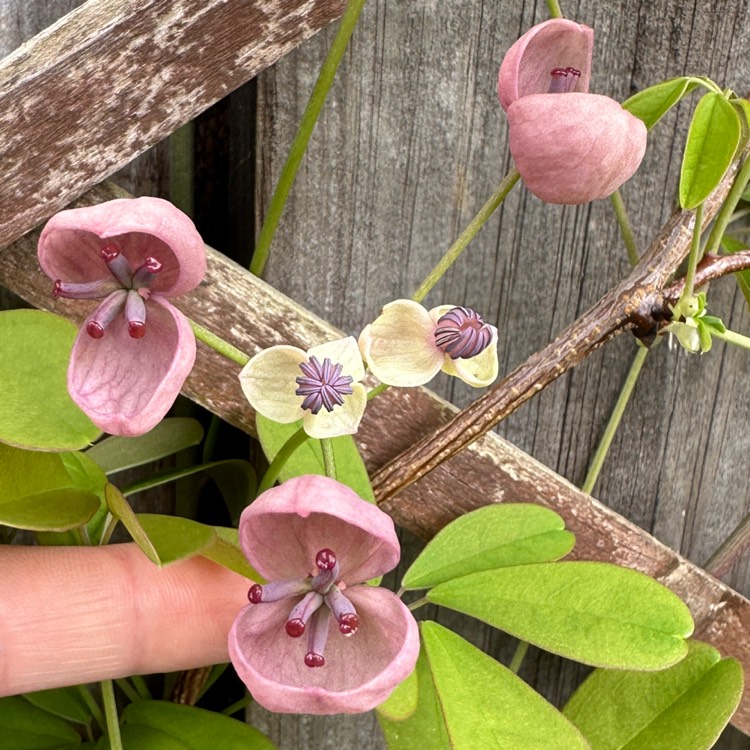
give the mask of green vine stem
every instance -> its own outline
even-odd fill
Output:
[[[120,733],[119,718],[114,693],[113,683],[112,680],[105,680],[100,683],[105,711],[108,739],[109,737],[110,750],[123,750],[123,747]]]
[[[549,12],[551,18],[562,18],[563,14],[559,4],[558,0],[547,0],[547,4]]]
[[[678,306],[684,300],[688,300],[694,295],[694,287],[695,275],[698,262],[702,254],[700,244],[700,238],[703,220],[703,204],[701,203],[695,208],[695,220],[692,237],[691,246],[688,258],[688,266],[685,278],[685,284],[683,292],[678,302]]]
[[[529,642],[521,640],[517,646],[508,669],[515,674],[518,674],[529,647]]]
[[[266,213],[250,266],[250,271],[257,276],[261,275],[265,267],[270,251],[270,247],[284,209],[285,204],[316,123],[333,81],[337,69],[343,56],[364,4],[366,0],[350,0],[339,25],[337,33],[322,68],[302,118]]]
[[[104,714],[89,690],[88,686],[84,685],[77,685],[76,689],[87,707],[92,716],[102,730],[106,729],[106,722]]]
[[[382,393],[390,387],[386,383],[380,383],[370,390],[367,394],[367,399],[368,401],[376,397]]]
[[[608,422],[603,436],[597,448],[581,488],[583,492],[590,494],[597,480],[614,437],[619,426],[626,407],[629,401],[649,350],[639,342],[637,352],[619,396]]]
[[[192,329],[197,340],[201,341],[228,359],[238,364],[243,367],[249,361],[250,357],[243,352],[199,324],[193,320],[189,320]]]
[[[431,271],[412,297],[412,301],[421,302],[447,271],[486,222],[503,201],[510,191],[520,178],[520,173],[513,167],[504,178],[496,191],[485,204],[470,223]]]
[[[711,333],[712,337],[717,338],[726,342],[746,349],[750,349],[750,337],[748,337],[730,330],[726,330],[722,332],[712,328]]]
[[[717,252],[726,229],[733,217],[736,207],[741,199],[744,191],[750,182],[750,158],[746,158],[739,171],[730,191],[715,220],[707,242],[704,254],[713,254]]]
[[[330,438],[324,438],[320,440],[326,476],[333,479],[337,479],[335,456],[334,457],[333,445]]]
[[[628,258],[630,263],[634,268],[637,264],[640,256],[635,240],[624,203],[620,192],[618,188],[610,197],[620,229],[622,238],[626,247]]]
[[[278,478],[284,465],[285,465],[290,456],[310,437],[301,426],[296,432],[291,435],[280,449],[270,464],[258,487],[258,495],[272,487]]]

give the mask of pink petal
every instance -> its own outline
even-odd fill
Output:
[[[165,300],[157,296],[147,301],[146,335],[139,339],[129,337],[126,318],[121,313],[106,329],[102,339],[93,339],[86,332],[85,322],[75,340],[68,371],[68,389],[73,399],[98,427],[111,434],[130,436],[143,434],[155,426],[171,407],[194,363],[196,350],[194,335],[185,316]]]
[[[376,506],[363,500],[347,486],[323,476],[306,475],[294,478],[261,494],[242,514],[239,527],[240,544],[252,566],[268,580],[295,578],[311,574],[318,551],[327,547],[335,552],[341,566],[341,578],[349,585],[359,583],[381,575],[395,567],[401,554],[392,519]]]
[[[552,19],[534,26],[516,41],[507,52],[501,65],[498,80],[498,94],[501,105],[506,112],[513,102],[528,95],[549,92],[551,70],[557,68],[572,67],[580,71],[581,75],[575,87],[575,92],[587,92],[589,87],[593,46],[593,29],[566,19]]]
[[[93,206],[63,211],[53,216],[46,225],[40,236],[38,254],[41,267],[50,278],[71,282],[85,282],[109,277],[110,273],[99,254],[103,239],[115,241],[134,271],[151,255],[163,264],[162,270],[156,275],[150,287],[153,292],[169,296],[176,296],[196,287],[205,276],[206,268],[205,246],[191,220],[171,203],[157,198],[143,197],[135,199],[117,199]]]
[[[419,652],[418,628],[409,610],[391,591],[367,586],[358,586],[346,590],[359,615],[359,628],[354,636],[344,637],[339,633],[332,617],[325,653],[326,665],[320,668],[305,667],[306,638],[291,639],[284,631],[284,623],[291,608],[289,600],[269,604],[249,605],[241,611],[230,632],[228,646],[231,659],[238,674],[257,701],[267,709],[276,712],[320,714],[355,713],[370,710],[384,701],[398,684],[412,672]]]
[[[562,204],[578,204],[609,196],[633,175],[643,158],[647,141],[647,131],[643,122],[626,111],[614,100],[604,96],[589,94],[570,93],[530,95],[516,101],[507,109],[510,128],[510,150],[526,186],[535,195],[546,202]]]

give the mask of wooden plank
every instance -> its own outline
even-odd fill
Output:
[[[588,495],[496,434],[489,433],[383,506],[402,527],[428,537],[457,515],[490,502],[542,502],[560,513],[577,538],[575,558],[602,560],[633,567],[661,580],[687,601],[696,620],[699,635],[715,645],[724,654],[736,656],[750,669],[750,602]],[[337,330],[218,253],[209,249],[209,273],[199,288],[177,301],[183,311],[249,354],[275,344],[286,343],[306,347],[342,334]],[[370,472],[375,470],[456,414],[456,409],[423,388],[389,390],[370,403],[357,438]],[[236,376],[239,368],[200,344],[195,370],[186,382],[184,393],[242,429],[253,431],[253,415],[240,390]],[[52,298],[49,279],[40,272],[35,259],[36,233],[31,233],[8,248],[0,257],[0,282],[41,308],[51,309],[80,322],[90,308],[90,304]],[[100,187],[88,193],[81,203],[91,203],[123,195],[114,187]],[[734,721],[739,728],[750,729],[750,701],[747,695]]]
[[[81,6],[0,61],[0,168],[4,177],[0,191],[0,248],[109,175],[295,47],[341,14],[346,0],[144,0],[135,4],[116,0],[99,0]]]

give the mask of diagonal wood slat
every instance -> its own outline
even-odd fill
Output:
[[[663,582],[687,602],[696,621],[697,636],[710,642],[725,655],[735,656],[750,670],[750,601],[653,538],[491,431],[382,506],[400,525],[425,538],[462,513],[492,502],[532,502],[546,505],[561,514],[577,539],[574,558],[606,561],[635,568]],[[267,346],[284,343],[306,347],[343,334],[217,252],[208,249],[209,273],[199,288],[177,301],[184,312],[250,355]],[[424,388],[389,390],[370,403],[357,438],[369,470],[373,472],[454,416],[457,410]],[[196,365],[182,392],[244,431],[253,432],[253,413],[241,393],[237,379],[239,368],[200,344]],[[41,273],[36,260],[37,231],[19,240],[0,254],[0,282],[38,307],[55,311],[80,322],[90,309],[88,304],[52,298],[49,279]],[[100,186],[86,194],[77,205],[91,204],[123,195],[114,186]],[[750,700],[747,693],[732,723],[744,731],[750,731]]]
[[[0,170],[4,176],[0,190],[0,248],[7,244],[108,176],[252,77],[342,14],[346,0],[140,0],[136,2],[101,0],[86,3],[0,61]]]

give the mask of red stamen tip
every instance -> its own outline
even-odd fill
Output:
[[[100,250],[100,254],[103,259],[108,263],[112,262],[116,258],[121,254],[117,246],[113,243],[105,243]]]
[[[335,567],[337,560],[335,553],[326,547],[318,552],[315,559],[315,563],[319,570],[331,570]]]
[[[259,584],[255,584],[251,586],[247,595],[250,603],[257,604],[262,602],[263,587]]]
[[[54,283],[52,292],[54,297],[60,297],[62,293],[62,281],[58,278]]]
[[[89,336],[95,339],[101,339],[104,335],[104,328],[100,324],[95,321],[89,321],[86,326],[86,331]]]
[[[322,655],[313,653],[306,654],[304,659],[306,666],[313,668],[318,667],[323,667],[325,664],[325,659]]]
[[[150,273],[153,274],[160,272],[163,266],[163,265],[160,261],[153,257],[150,256],[145,259],[144,264],[145,269]]]
[[[359,623],[358,622],[358,616],[354,613],[346,613],[339,618],[339,630],[342,634],[347,636],[352,635],[357,631]]]
[[[301,636],[304,634],[306,627],[304,622],[300,619],[293,619],[286,622],[285,628],[287,633],[290,637],[296,638]]]
[[[137,339],[144,337],[146,332],[146,328],[145,323],[137,321],[131,321],[128,325],[128,332],[131,337]]]

